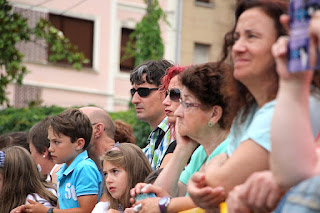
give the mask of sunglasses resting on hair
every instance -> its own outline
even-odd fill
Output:
[[[147,97],[150,93],[152,90],[158,90],[158,88],[149,88],[141,87],[137,89],[132,88],[131,90],[130,88],[130,91],[132,96],[132,98],[137,91],[139,95],[141,97]]]

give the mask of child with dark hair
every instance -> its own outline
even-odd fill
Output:
[[[100,197],[100,192],[101,176],[95,164],[88,156],[86,148],[90,142],[92,131],[92,127],[89,118],[78,109],[68,109],[60,114],[51,118],[48,133],[48,137],[50,141],[49,151],[55,163],[64,163],[57,174],[58,178],[57,184],[58,188],[58,201],[60,210],[58,209],[45,208],[41,204],[33,202],[25,207],[33,212],[56,212],[91,212]]]
[[[53,160],[49,151],[50,142],[48,138],[48,130],[50,123],[50,118],[48,117],[36,123],[29,131],[28,138],[28,140],[29,146],[32,158],[33,158],[37,165],[40,173],[43,175],[47,182],[51,182],[55,184],[57,183],[57,177],[56,173],[59,169],[61,165],[62,164],[56,164]]]

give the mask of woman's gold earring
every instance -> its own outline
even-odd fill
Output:
[[[209,127],[213,127],[213,122],[211,121],[209,121],[208,124]]]

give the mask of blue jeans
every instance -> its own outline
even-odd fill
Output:
[[[274,213],[313,213],[320,212],[320,176],[316,176],[302,182],[295,186],[283,197]]]

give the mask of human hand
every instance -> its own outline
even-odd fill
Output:
[[[181,135],[179,132],[178,121],[181,118],[177,117],[176,119],[177,119],[175,126],[175,134],[177,146],[176,149],[183,148],[184,150],[187,149],[189,151],[193,152],[196,147],[197,147],[198,143],[190,138],[186,136]]]
[[[293,73],[289,73],[287,67],[287,61],[288,41],[288,36],[282,36],[273,44],[272,49],[272,53],[276,63],[276,69],[279,76],[282,81],[291,82],[301,82],[299,83],[306,82],[311,82],[313,72],[309,71]]]
[[[269,212],[273,210],[277,205],[281,198],[284,193],[277,184],[270,170],[266,171],[256,172],[251,175],[244,184],[238,186],[231,192],[230,192],[227,200],[228,210],[230,209],[230,212],[248,212],[246,211],[237,211],[240,209],[245,209],[243,206],[256,212]]]
[[[317,57],[318,50],[319,52],[320,50],[320,12],[319,10],[315,12],[311,20],[310,21],[309,26],[310,44],[309,50],[310,56],[310,63],[311,67],[314,67],[316,64],[318,55]]]
[[[113,209],[109,209],[108,211],[107,209],[107,213],[122,213],[120,211]]]
[[[47,212],[49,208],[46,207],[42,204],[29,199],[27,199],[27,202],[30,204],[26,204],[24,208],[25,209],[24,211],[28,213],[45,213]]]
[[[24,213],[25,211],[25,205],[21,205],[21,206],[15,208],[10,211],[10,213]]]
[[[134,198],[137,194],[144,193],[153,193],[158,197],[160,197],[169,196],[169,195],[164,189],[159,186],[157,186],[150,184],[143,183],[139,183],[137,184],[136,184],[135,188],[131,189],[130,192],[131,197],[130,200],[131,203],[135,203],[136,202]]]
[[[242,197],[244,189],[244,184],[236,186],[235,186],[232,191],[229,192],[226,202],[228,210],[228,213],[250,213],[251,211],[249,207],[247,206],[246,206],[245,202],[242,201]]]
[[[136,213],[134,210],[134,208],[126,208],[124,211],[124,213]]]
[[[188,192],[190,196],[196,205],[206,210],[214,209],[214,208],[218,207],[219,203],[223,202],[226,198],[226,193],[223,187],[217,187],[213,188],[209,186],[206,185],[205,177],[205,173],[196,172],[190,179],[188,183]]]
[[[141,200],[137,202],[136,202],[134,206],[140,205],[140,210],[136,211],[140,213],[160,213],[159,203],[160,197],[157,197],[153,198],[149,198]]]

